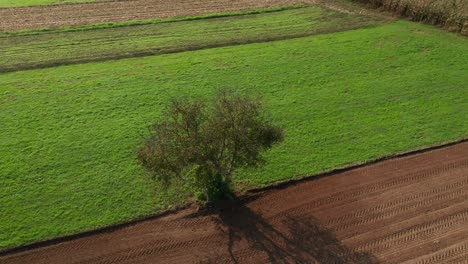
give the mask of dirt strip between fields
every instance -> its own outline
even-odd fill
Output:
[[[224,206],[220,209],[207,212],[198,212],[194,209],[188,209],[157,219],[150,220],[112,231],[0,257],[0,263],[157,263],[375,263],[464,263],[468,258],[468,141],[456,145],[423,153],[389,160],[330,176],[304,182],[282,189],[271,190],[260,193],[241,204]]]
[[[169,1],[165,0],[120,0],[115,1],[111,1],[58,5],[5,8],[0,8],[0,31],[11,31],[25,29],[31,29],[92,24],[107,22],[119,22],[123,21],[186,16],[233,11],[267,8],[302,3],[315,3],[315,0],[173,0]]]

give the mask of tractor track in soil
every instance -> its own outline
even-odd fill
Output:
[[[0,8],[0,31],[11,31],[27,29],[50,28],[95,24],[109,22],[120,22],[134,20],[141,20],[159,18],[178,17],[235,11],[269,8],[302,3],[316,3],[316,0],[174,0],[170,1],[162,0],[116,0],[112,1],[101,1],[84,3],[38,6]]]
[[[439,263],[466,263],[468,255],[468,141],[451,146],[418,154],[384,161],[327,177],[301,182],[286,188],[265,191],[242,203],[221,206],[220,209],[197,212],[193,207],[167,216],[138,223],[115,230],[34,249],[0,256],[0,263],[156,263],[264,263],[268,262],[287,263],[418,263],[422,264]]]

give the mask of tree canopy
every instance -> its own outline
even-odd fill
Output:
[[[180,180],[202,191],[207,201],[211,201],[225,198],[231,196],[231,183],[234,172],[237,168],[258,166],[265,162],[262,153],[269,149],[275,144],[283,140],[283,132],[281,128],[274,125],[264,112],[262,102],[257,98],[242,95],[228,91],[222,91],[210,102],[205,99],[182,99],[172,101],[163,114],[161,120],[150,127],[150,136],[139,150],[138,155],[140,161],[147,170],[156,178],[167,184],[172,183],[174,179]]]

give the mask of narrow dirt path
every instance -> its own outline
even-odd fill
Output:
[[[169,1],[165,0],[116,0],[110,1],[85,3],[44,6],[38,6],[7,8],[0,8],[0,31],[11,31],[23,29],[29,29],[94,24],[104,22],[117,22],[122,21],[185,16],[232,11],[267,8],[300,3],[315,3],[315,0],[173,0]]]
[[[370,263],[378,261],[384,263],[462,263],[468,258],[468,141],[449,147],[420,154],[390,160],[342,173],[259,194],[243,204],[225,207],[217,212],[198,213],[193,209],[188,209],[172,215],[143,222],[112,231],[19,253],[0,256],[0,262],[5,264],[18,263],[237,263]]]

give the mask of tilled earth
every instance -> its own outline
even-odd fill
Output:
[[[467,263],[468,257],[468,141],[449,147],[386,161],[337,174],[253,195],[242,204],[224,206],[220,209],[209,212],[198,212],[194,209],[189,209],[161,218],[149,220],[115,230],[27,251],[1,256],[0,263],[216,263],[422,263]]]
[[[106,22],[117,22],[122,21],[197,15],[203,14],[264,8],[301,3],[313,3],[317,1],[313,0],[173,0],[169,1],[165,0],[117,0],[87,3],[23,7],[7,8],[0,8],[0,31],[11,31],[25,29],[45,28],[67,26],[91,24]]]

